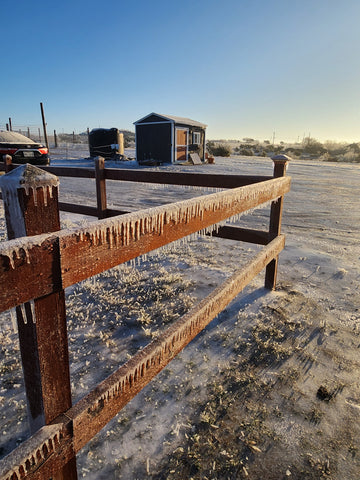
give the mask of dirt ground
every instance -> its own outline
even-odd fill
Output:
[[[331,313],[289,286],[281,283],[277,295],[253,317],[240,312],[237,320],[248,332],[240,339],[232,329],[224,334],[233,344],[229,364],[219,372],[219,378],[207,386],[207,399],[198,408],[185,442],[174,450],[170,458],[165,460],[153,478],[160,479],[246,479],[318,479],[322,478],[351,479],[359,478],[360,467],[359,448],[359,435],[360,395],[358,378],[359,370],[359,338],[353,329],[339,327],[337,320]]]

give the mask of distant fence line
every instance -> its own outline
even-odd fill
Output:
[[[70,133],[60,133],[55,130],[48,132],[48,138],[50,145],[53,149],[59,143],[88,144],[88,139],[87,132],[77,133],[74,131]],[[0,130],[10,130],[21,134],[37,142],[44,142],[44,138],[43,127],[39,125],[24,125],[12,124],[10,128],[9,123],[0,123]]]

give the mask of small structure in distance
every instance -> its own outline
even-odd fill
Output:
[[[139,164],[149,164],[153,165],[165,163],[170,163],[185,162],[189,161],[190,154],[198,155],[202,162],[205,162],[205,132],[207,125],[191,119],[168,115],[159,114],[153,112],[142,118],[134,123],[136,136],[136,159]]]
[[[119,160],[124,160],[128,159],[124,156],[124,140],[123,133],[120,133],[117,128],[104,129],[106,128],[97,128],[93,129],[89,132],[89,145],[90,157],[94,157],[101,156],[106,159]]]

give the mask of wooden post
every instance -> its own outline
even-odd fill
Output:
[[[53,273],[59,285],[59,291],[20,306],[16,307],[19,339],[28,407],[28,412],[31,434],[44,425],[48,425],[58,416],[71,407],[71,394],[64,290],[62,290],[60,258],[60,253],[58,249],[54,253],[54,268]],[[0,178],[0,184],[3,195],[8,235],[9,239],[57,231],[60,227],[58,204],[58,178],[28,163],[13,170]],[[76,465],[76,454],[53,478],[57,480],[77,480]]]
[[[30,137],[30,129],[31,128],[27,127],[27,135],[29,139]]]
[[[105,159],[99,156],[95,158],[95,171],[96,183],[97,203],[98,219],[102,219],[106,217],[107,204],[106,191],[106,187],[104,171],[105,165]]]
[[[57,137],[56,130],[54,130],[54,145],[56,149],[58,146]]]
[[[3,155],[4,166],[5,172],[6,173],[10,172],[12,169],[12,157],[9,155]]]
[[[46,146],[49,150],[48,138],[47,135],[46,124],[44,112],[43,104],[44,103],[40,102],[41,113],[42,117],[43,127],[44,137]]]
[[[281,234],[281,225],[284,196],[280,196],[277,200],[272,202],[270,214],[269,237],[269,242]],[[266,268],[265,281],[265,288],[272,290],[274,290],[276,286],[276,281],[278,262],[278,256],[268,264]],[[285,176],[288,163],[290,159],[287,155],[277,155],[272,158],[274,165],[274,171],[273,175],[275,178]]]
[[[9,118],[9,130],[12,131],[12,121],[10,117]]]

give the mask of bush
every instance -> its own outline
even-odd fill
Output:
[[[207,148],[208,153],[215,156],[225,157],[229,157],[231,154],[231,147],[224,144],[215,144],[215,142],[208,141],[206,146]]]
[[[252,149],[251,148],[247,149],[243,149],[245,148],[241,149],[239,153],[241,154],[239,155],[250,156],[254,156],[254,153]]]
[[[304,139],[303,144],[303,152],[308,154],[315,155],[322,155],[326,153],[327,151],[322,144],[315,139],[310,137],[308,137]]]

